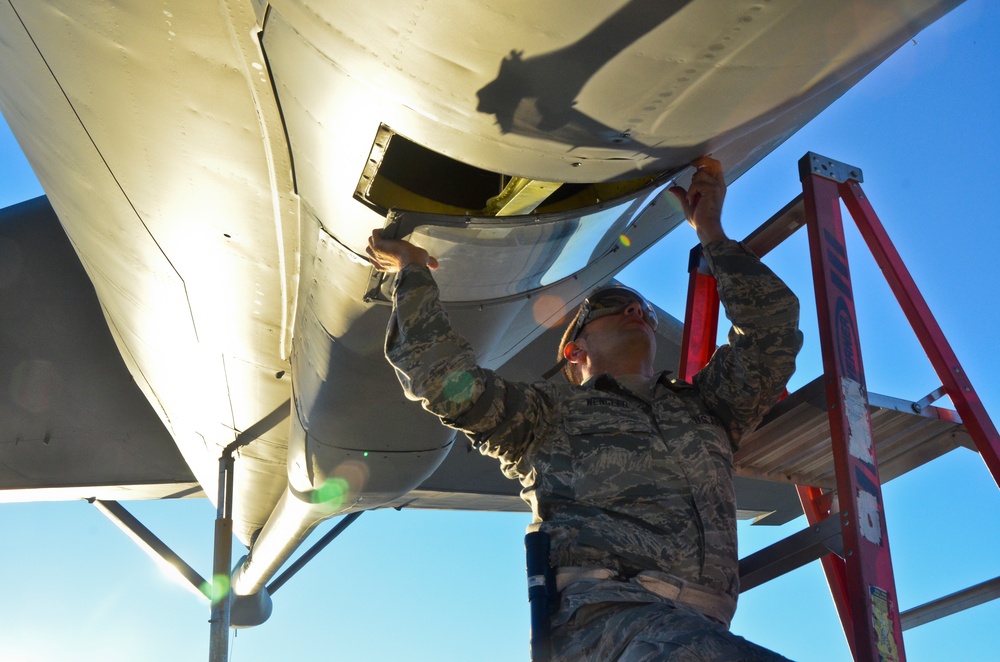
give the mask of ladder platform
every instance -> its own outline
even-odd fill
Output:
[[[836,488],[831,441],[830,423],[827,411],[823,377],[821,376],[785,398],[772,409],[755,432],[745,437],[734,459],[735,474],[753,478],[831,489]],[[884,483],[960,446],[976,451],[976,446],[955,410],[931,406],[920,406],[913,402],[868,392],[869,407],[876,448],[879,475]]]

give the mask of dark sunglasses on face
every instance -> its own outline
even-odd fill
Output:
[[[590,322],[601,317],[623,313],[632,303],[638,303],[641,309],[643,318],[648,325],[655,331],[658,324],[656,313],[652,306],[648,301],[635,291],[625,287],[613,287],[600,290],[589,297],[583,303],[573,332],[569,340],[575,340],[585,325]]]

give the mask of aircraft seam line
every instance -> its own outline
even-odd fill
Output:
[[[82,130],[128,205],[143,228],[164,259],[178,278],[184,291],[184,296],[188,309],[196,342],[200,342],[198,331],[185,280],[147,226],[126,192],[83,121],[69,96],[56,75],[12,1],[8,0],[8,3],[43,64],[48,71]]]

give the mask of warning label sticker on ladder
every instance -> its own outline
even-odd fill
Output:
[[[876,636],[876,643],[880,662],[898,662],[899,657],[893,634],[893,625],[889,613],[888,594],[882,589],[871,585],[870,589],[871,593],[873,620],[873,626]]]

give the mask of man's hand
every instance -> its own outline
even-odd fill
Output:
[[[726,188],[721,163],[710,157],[704,156],[691,163],[697,169],[687,190],[679,186],[672,187],[670,190],[679,200],[686,218],[695,230],[702,245],[727,238],[722,227],[721,217]]]
[[[405,240],[393,240],[383,238],[381,230],[377,229],[371,234],[366,252],[372,265],[376,270],[387,273],[396,273],[409,264],[425,265],[431,269],[438,269],[438,261],[425,250]]]

